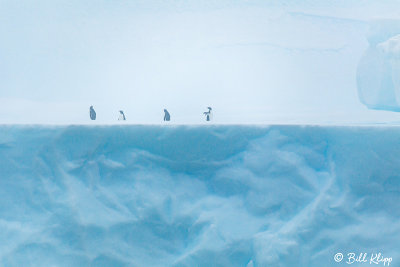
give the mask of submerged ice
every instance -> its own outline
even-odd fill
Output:
[[[337,266],[334,257],[335,253],[380,253],[395,260],[399,258],[398,241],[400,237],[400,169],[398,128],[282,126],[265,127],[221,126],[191,127],[125,126],[71,126],[67,127],[1,126],[0,137],[0,195],[0,266],[11,266]]]

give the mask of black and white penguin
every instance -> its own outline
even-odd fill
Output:
[[[125,122],[126,118],[123,111],[121,110],[120,109],[119,114],[120,112],[118,120],[124,120]]]
[[[93,107],[94,106],[90,106],[90,119],[92,120],[96,120],[96,113]]]
[[[164,110],[164,121],[170,121],[170,116],[169,112],[165,109]]]
[[[211,107],[207,107],[208,109],[208,111],[203,113],[206,117],[206,121],[211,121],[212,117],[212,109]]]

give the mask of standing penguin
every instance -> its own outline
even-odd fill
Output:
[[[123,111],[121,110],[120,109],[119,114],[120,112],[118,120],[124,120],[125,122],[126,118]]]
[[[207,107],[208,109],[208,111],[203,113],[205,116],[206,114],[206,121],[210,121],[212,118],[212,109],[211,107]]]
[[[170,116],[169,112],[165,109],[164,110],[164,114],[165,112],[164,117],[164,121],[170,121]]]
[[[92,120],[96,120],[96,113],[93,107],[94,106],[90,106],[90,119]]]

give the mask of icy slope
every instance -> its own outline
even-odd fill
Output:
[[[396,111],[400,111],[400,24],[400,20],[383,20],[371,22],[370,31],[368,35],[369,47],[360,60],[357,71],[357,80],[359,97],[361,102],[369,108],[376,109]]]
[[[400,238],[400,127],[328,127],[294,126],[251,127],[237,126],[171,126],[62,126],[58,127],[30,126],[0,126],[0,266],[345,266],[332,260],[336,252],[379,253],[393,258],[392,266],[400,266],[399,242]]]

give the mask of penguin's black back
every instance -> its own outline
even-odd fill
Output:
[[[90,116],[91,120],[96,120],[96,112],[95,111],[91,106],[90,111]]]

